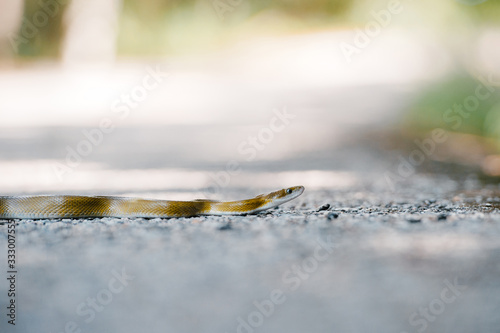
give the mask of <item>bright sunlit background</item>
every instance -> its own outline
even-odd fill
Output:
[[[366,156],[380,154],[373,149],[414,149],[414,139],[425,140],[436,127],[446,130],[449,138],[428,156],[429,160],[466,165],[488,176],[500,176],[500,2],[491,0],[402,1],[258,1],[224,0],[183,1],[87,0],[0,0],[0,187],[5,194],[55,192],[134,192],[177,191],[178,197],[193,195],[182,191],[196,191],[205,196],[218,196],[228,187],[280,187],[299,184],[315,188],[349,186],[360,180],[352,172],[389,168],[391,162],[369,165]]]

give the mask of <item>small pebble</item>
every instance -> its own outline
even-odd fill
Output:
[[[226,224],[218,229],[222,231],[227,230],[231,230],[232,228],[231,224],[229,223]]]
[[[415,218],[410,218],[406,220],[410,223],[420,223],[421,221],[421,219]]]
[[[437,220],[440,221],[446,220],[448,216],[448,214],[440,214],[439,216],[438,214]]]
[[[330,208],[330,204],[325,204],[321,206],[317,211],[321,211],[328,210]]]
[[[339,213],[333,212],[332,212],[328,214],[327,217],[328,220],[337,219],[339,217]]]

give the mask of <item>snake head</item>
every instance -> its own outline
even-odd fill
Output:
[[[296,187],[292,187],[284,189],[274,192],[270,193],[268,196],[269,199],[278,200],[285,202],[293,199],[299,196],[303,193],[305,187],[301,186],[294,186]]]

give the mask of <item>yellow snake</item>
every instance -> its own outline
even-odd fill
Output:
[[[178,201],[156,200],[135,198],[104,196],[45,195],[19,196],[0,196],[0,218],[9,219],[72,218],[105,217],[116,217],[120,218],[131,217],[157,218],[188,217],[200,215],[238,215],[251,214],[275,207],[294,199],[303,193],[304,186],[295,186],[245,200],[226,202],[222,202],[210,200]]]

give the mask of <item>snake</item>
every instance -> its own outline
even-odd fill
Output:
[[[205,215],[242,215],[253,214],[276,207],[301,195],[304,190],[304,186],[295,186],[266,194],[262,194],[250,199],[226,202],[204,199],[200,199],[189,201],[177,201],[146,199],[130,197],[67,195],[33,195],[11,196],[0,196],[0,219],[39,219],[62,218],[102,218],[106,217],[125,218],[166,218],[189,217]]]

